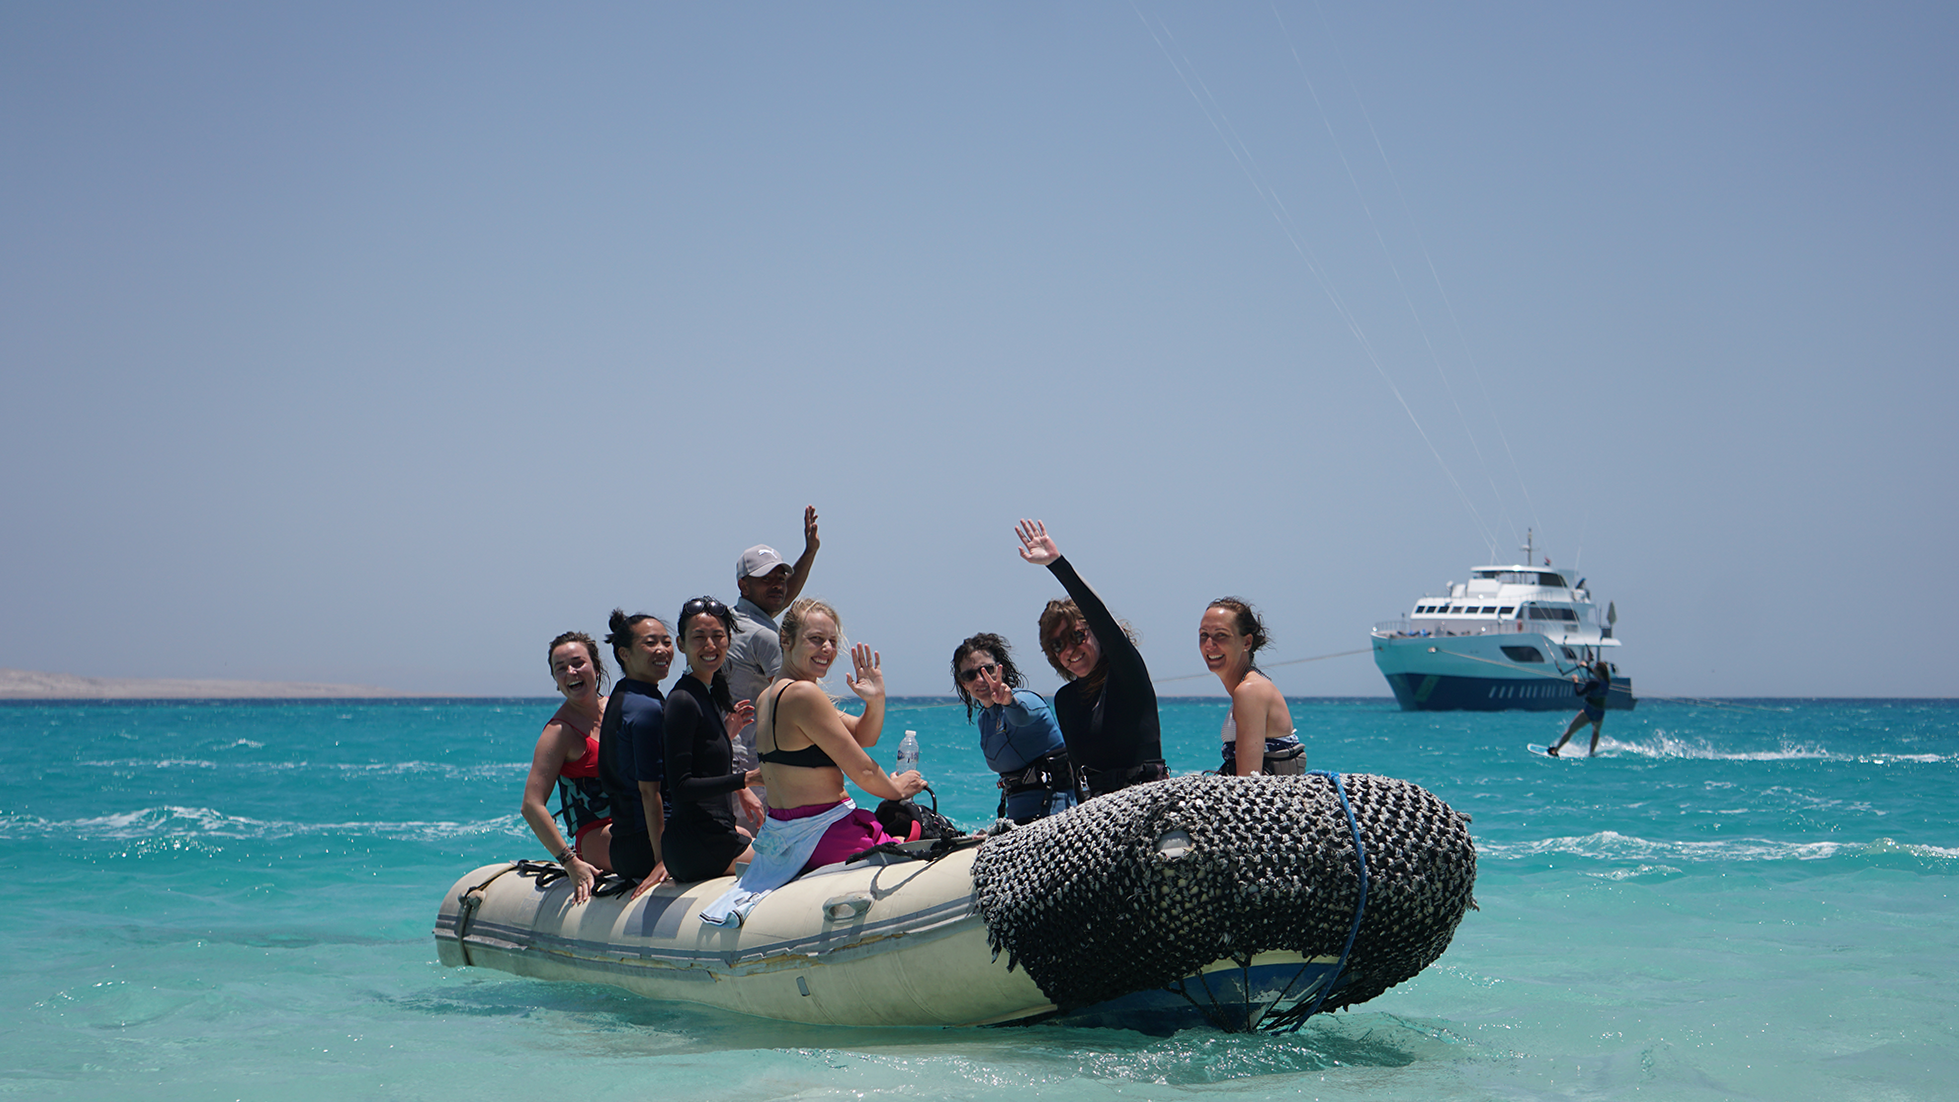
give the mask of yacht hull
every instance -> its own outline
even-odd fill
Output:
[[[1569,675],[1581,668],[1580,662],[1524,662],[1513,659],[1504,648],[1517,649],[1520,653],[1561,654],[1564,648],[1543,636],[1533,633],[1455,637],[1375,638],[1372,645],[1376,663],[1404,711],[1474,710],[1487,711],[1518,710],[1576,712],[1584,706]],[[1629,677],[1614,676],[1607,700],[1607,710],[1632,710],[1637,704]]]

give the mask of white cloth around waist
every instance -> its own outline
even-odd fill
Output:
[[[801,871],[830,827],[856,810],[854,802],[847,797],[837,805],[817,815],[791,820],[769,817],[752,841],[753,859],[730,889],[699,913],[703,923],[722,926],[739,926],[753,907],[769,893],[793,880]]]

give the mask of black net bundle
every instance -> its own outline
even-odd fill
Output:
[[[1364,917],[1353,930],[1362,883],[1352,827],[1331,776],[1310,774],[1290,777],[1197,775],[1133,787],[989,839],[974,860],[975,907],[988,927],[992,947],[1026,970],[1050,1000],[1065,1010],[1091,1006],[1132,992],[1170,986],[1214,962],[1275,950],[1338,957],[1354,934],[1345,969],[1319,1010],[1363,1002],[1417,973],[1442,954],[1471,901],[1476,857],[1463,817],[1421,786],[1378,776],[1345,773],[1341,778],[1365,850],[1368,878]]]

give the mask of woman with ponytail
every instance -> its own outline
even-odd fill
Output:
[[[1247,602],[1235,597],[1222,597],[1210,603],[1202,617],[1198,634],[1200,655],[1231,697],[1231,708],[1223,725],[1221,775],[1240,776],[1262,773],[1272,775],[1298,775],[1304,771],[1305,755],[1296,735],[1284,695],[1255,665],[1256,652],[1270,641],[1263,619]]]

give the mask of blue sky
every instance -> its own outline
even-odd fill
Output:
[[[1624,669],[1658,695],[1959,695],[1919,595],[1959,558],[1954,447],[1955,11],[1937,5],[1185,5],[1139,1],[1051,6],[13,5],[0,14],[0,361],[4,366],[0,666],[86,674],[348,681],[430,693],[548,693],[543,643],[567,627],[599,632],[613,605],[666,615],[701,591],[730,596],[736,553],[761,540],[795,554],[802,505],[820,507],[825,542],[809,592],[833,599],[902,693],[944,692],[950,647],[973,630],[1003,631],[1040,667],[1032,625],[1055,584],[1014,555],[1013,519],[1037,515],[1142,641],[1159,676],[1199,673],[1194,627],[1207,599],[1234,592],[1268,612],[1281,661],[1365,647],[1367,628],[1521,542],[1525,530],[1620,609]],[[1273,669],[1292,694],[1385,694],[1363,655]]]

